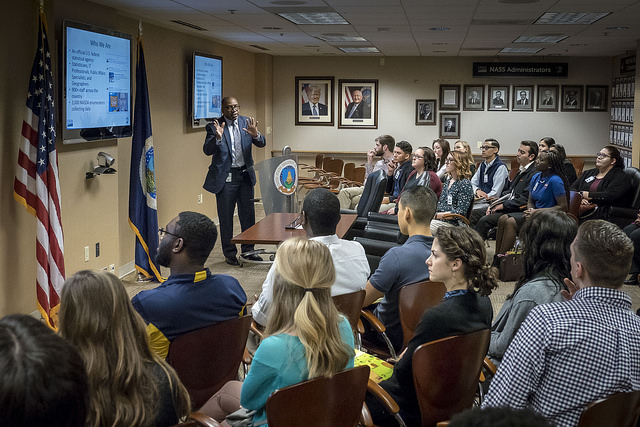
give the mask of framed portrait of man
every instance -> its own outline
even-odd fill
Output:
[[[416,116],[415,125],[436,125],[436,99],[416,99]]]
[[[484,111],[484,85],[464,85],[464,95],[463,111]]]
[[[585,111],[607,111],[607,98],[608,86],[586,86],[586,98]]]
[[[534,94],[533,86],[513,86],[513,102],[512,111],[533,111],[533,92]]]
[[[440,138],[460,138],[460,113],[440,113]]]
[[[440,97],[439,104],[440,110],[460,110],[460,85],[440,85]]]
[[[553,112],[558,111],[558,85],[539,85],[537,88],[537,96],[536,111],[549,111]]]
[[[338,128],[358,128],[377,129],[378,101],[378,80],[339,80],[338,85],[339,94],[338,101],[339,105],[338,110],[339,117],[338,122]]]
[[[583,107],[583,86],[563,85],[561,89],[561,111],[582,111]]]
[[[488,89],[488,101],[489,111],[509,111],[509,86],[504,86],[490,85]]]
[[[295,125],[316,125],[333,126],[334,122],[334,104],[333,100],[334,92],[334,77],[295,77],[296,92],[295,115]]]

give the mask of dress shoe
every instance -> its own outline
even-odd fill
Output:
[[[251,255],[243,256],[243,257],[245,260],[261,262],[264,261],[260,256],[253,254],[255,255]]]
[[[631,277],[624,282],[624,285],[636,286],[639,284],[638,279],[638,274],[635,274],[635,273],[631,275]]]
[[[225,262],[230,265],[234,265],[235,266],[239,265],[239,262],[236,257],[227,257],[226,259],[225,257]]]

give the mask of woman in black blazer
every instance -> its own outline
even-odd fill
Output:
[[[624,163],[619,151],[615,146],[607,145],[601,149],[596,158],[596,168],[585,171],[577,181],[570,188],[581,193],[583,205],[595,204],[595,211],[587,211],[580,219],[608,219],[610,206],[627,207],[629,202],[626,197],[631,187],[631,181],[629,177],[624,171]]]

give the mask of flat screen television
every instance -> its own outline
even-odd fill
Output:
[[[222,103],[222,57],[200,52],[194,52],[193,57],[191,70],[190,89],[191,101],[190,106],[192,127],[196,128],[204,126],[215,118],[222,117],[221,101]]]
[[[63,79],[62,104],[63,108],[62,129],[64,143],[76,143],[97,140],[130,137],[132,133],[132,47],[131,35],[86,24],[65,20],[63,26]]]

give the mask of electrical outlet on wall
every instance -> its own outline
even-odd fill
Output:
[[[89,246],[85,246],[84,249],[84,262],[88,262],[89,260],[90,253],[89,252]]]
[[[115,264],[110,264],[108,268],[108,271],[111,273],[115,274]]]
[[[197,202],[198,204],[202,204],[203,202],[203,194],[201,193],[199,194],[198,194],[197,198]]]

